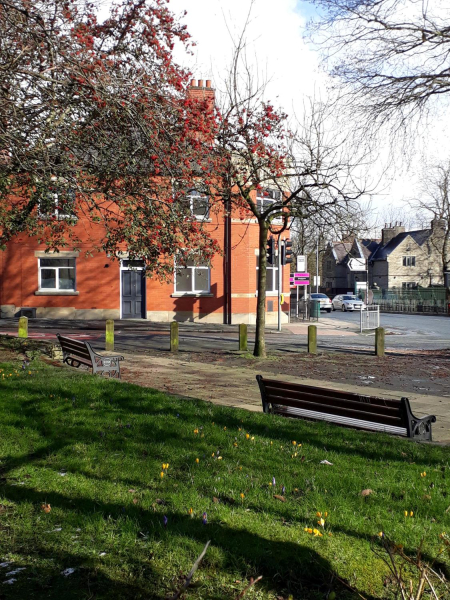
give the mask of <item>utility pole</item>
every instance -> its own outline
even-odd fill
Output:
[[[319,238],[317,238],[316,249],[316,293],[318,293],[319,289]]]
[[[280,240],[280,234],[278,237],[278,274],[277,272],[278,278],[278,331],[281,332],[281,298],[282,276],[282,250],[281,245],[284,242]]]

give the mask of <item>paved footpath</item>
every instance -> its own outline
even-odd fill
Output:
[[[202,399],[216,404],[256,411],[262,410],[260,393],[255,378],[255,372],[250,369],[189,361],[184,361],[180,358],[126,354],[123,366],[123,380],[182,396]],[[437,421],[433,426],[433,441],[450,445],[450,398],[429,395],[409,394],[413,412],[417,417],[433,414],[437,417]],[[362,387],[340,383],[332,383],[319,380],[282,375],[283,380],[330,388],[334,388],[358,393],[362,392]],[[404,393],[370,387],[370,395],[391,398],[401,398]],[[274,378],[273,373],[266,375]]]

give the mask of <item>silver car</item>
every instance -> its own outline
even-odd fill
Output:
[[[319,301],[320,305],[320,310],[325,310],[330,313],[332,309],[332,306],[330,298],[326,295],[322,293],[311,293],[309,297],[310,301]]]
[[[346,294],[344,295],[338,295],[333,298],[332,302],[332,306],[333,310],[342,310],[343,312],[348,311],[361,310],[366,307],[363,301],[354,295]]]

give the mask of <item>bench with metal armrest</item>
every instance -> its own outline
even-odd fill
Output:
[[[103,374],[108,373],[110,378],[120,378],[120,361],[125,359],[123,356],[106,356],[96,353],[88,342],[77,340],[56,334],[63,353],[63,362],[69,365],[77,368],[83,365],[92,368],[92,374],[98,373]]]
[[[413,415],[408,398],[394,399],[387,399],[361,394],[286,382],[264,378],[260,375],[256,375],[261,394],[264,412],[293,417],[327,421],[333,423],[355,428],[384,432],[407,437],[415,440],[432,441],[432,423],[436,422],[436,416],[430,415],[420,418]]]

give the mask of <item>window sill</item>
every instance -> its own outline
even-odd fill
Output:
[[[274,291],[276,292],[266,292],[266,298],[271,297],[277,297],[278,295],[278,291]],[[258,297],[258,292],[256,292],[255,295],[255,297]],[[285,295],[286,295],[286,292],[280,292]]]
[[[40,214],[42,215],[38,215],[38,218],[43,221],[47,221],[51,220],[56,221],[78,221],[78,217],[74,215],[46,215]]]
[[[67,290],[39,290],[34,293],[34,295],[39,296],[75,296],[79,295],[79,291]]]
[[[189,293],[177,293],[171,294],[171,296],[169,297],[176,298],[189,297],[193,298],[208,297],[214,297],[214,294],[210,293],[191,293],[187,292]]]

